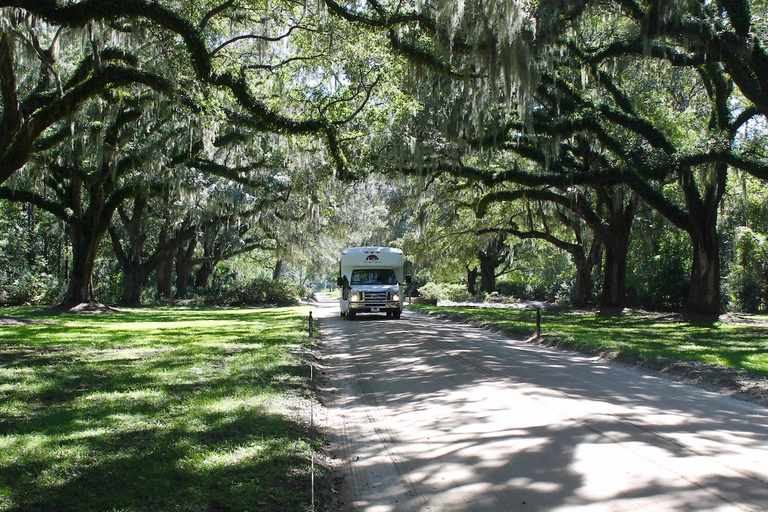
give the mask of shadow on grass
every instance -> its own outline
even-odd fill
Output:
[[[310,510],[310,455],[322,449],[322,440],[307,427],[310,419],[288,415],[285,411],[310,394],[308,378],[298,347],[308,342],[302,331],[305,311],[299,309],[256,311],[139,311],[93,316],[57,315],[55,325],[28,325],[3,332],[0,341],[0,510],[248,510]]]
[[[142,429],[115,433],[108,430],[84,432],[74,430],[61,432],[52,443],[50,456],[28,457],[4,469],[3,487],[13,489],[11,510],[97,510],[120,509],[151,510],[243,510],[258,503],[263,510],[303,510],[309,502],[309,478],[308,447],[292,442],[289,437],[274,437],[274,431],[294,432],[296,425],[277,416],[241,413],[236,419],[221,423],[213,422],[197,431],[183,428]]]

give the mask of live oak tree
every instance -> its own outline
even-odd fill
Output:
[[[411,226],[400,242],[406,252],[419,270],[418,275],[422,281],[447,282],[465,281],[469,293],[490,292],[496,291],[495,279],[508,270],[510,248],[506,244],[506,235],[502,233],[478,233],[481,228],[474,213],[474,203],[482,190],[480,185],[468,180],[447,175],[414,174],[403,188],[407,191],[402,207],[410,210]]]
[[[146,172],[146,168],[162,162],[166,133],[159,122],[139,125],[142,114],[141,100],[134,97],[127,101],[107,101],[89,104],[80,116],[71,117],[70,132],[57,143],[37,154],[39,165],[19,173],[0,188],[0,196],[10,200],[27,202],[52,213],[66,223],[72,248],[72,261],[68,290],[64,301],[77,303],[90,300],[92,296],[92,275],[100,244],[112,221],[113,214],[126,202],[132,198],[143,195],[157,186],[151,173]],[[145,138],[139,152],[126,149],[137,135]]]
[[[67,3],[27,1],[0,2],[4,14],[0,43],[2,110],[0,141],[0,184],[23,169],[27,175],[45,175],[49,170],[39,166],[57,147],[76,146],[102,156],[101,141],[89,139],[71,129],[87,125],[92,105],[123,101],[123,96],[159,94],[200,116],[203,122],[191,122],[190,146],[211,138],[222,119],[245,132],[266,132],[285,136],[311,135],[323,141],[328,174],[343,175],[347,170],[336,130],[363,108],[377,76],[361,59],[352,67],[320,65],[334,60],[332,40],[341,40],[321,12],[289,2],[263,4],[228,1],[201,9],[199,3],[162,3],[144,1],[108,2],[87,1]],[[80,209],[94,220],[70,224],[85,227],[72,238],[80,248],[73,255],[74,273],[67,299],[71,301],[89,300],[90,272],[98,243],[122,201],[134,196],[136,188],[111,197],[102,209],[98,205],[104,194],[92,188],[96,195],[70,208],[78,218]],[[79,173],[92,181],[98,175],[108,181],[118,162],[105,160],[86,169],[76,161],[68,163],[70,176]],[[18,186],[26,178],[22,175],[3,195],[18,201],[36,198],[34,190],[27,195]],[[136,109],[137,117],[168,116],[169,110],[142,112],[143,106]],[[46,206],[68,216],[67,206],[51,201]],[[132,142],[137,154],[147,154],[140,137]],[[124,162],[144,160],[119,147],[125,157]]]
[[[757,115],[765,115],[764,17],[752,16],[751,5],[762,6],[762,2],[619,2],[599,3],[587,1],[512,3],[491,7],[481,2],[462,4],[440,2],[416,8],[403,4],[376,3],[361,7],[327,2],[338,15],[366,26],[389,29],[391,47],[416,65],[452,80],[452,89],[435,88],[445,101],[453,100],[454,114],[446,116],[439,127],[449,140],[485,139],[485,146],[514,151],[526,157],[544,151],[546,161],[541,173],[484,172],[485,183],[514,182],[527,187],[608,186],[625,185],[689,234],[694,254],[687,310],[712,314],[720,311],[717,233],[717,206],[721,200],[729,168],[738,168],[764,180],[766,163],[743,152],[733,142],[742,125]],[[708,99],[704,125],[685,117],[659,120],[648,105],[638,104],[630,93],[633,67],[650,65],[683,70],[679,77],[693,78]],[[457,157],[452,165],[438,164],[445,172],[466,173]],[[733,111],[735,87],[746,102],[744,109]],[[671,197],[663,192],[670,183],[680,186]],[[657,75],[665,80],[672,72]],[[548,111],[540,116],[542,104]]]
[[[23,168],[40,149],[51,144],[51,140],[66,137],[67,126],[71,115],[86,106],[101,95],[123,87],[144,86],[167,94],[170,84],[158,74],[138,68],[135,56],[119,48],[103,46],[94,32],[100,29],[93,24],[98,18],[81,19],[78,30],[69,30],[62,24],[49,24],[28,10],[4,7],[18,3],[2,2],[0,6],[2,10],[2,24],[0,28],[0,92],[2,96],[2,113],[0,117],[0,185],[8,180],[14,173]],[[44,11],[46,2],[29,2]]]

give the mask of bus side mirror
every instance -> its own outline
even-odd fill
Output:
[[[337,280],[337,286],[339,287],[343,287],[343,279],[342,277],[338,277]]]
[[[410,274],[406,274],[405,279],[406,284],[411,284],[412,280],[411,276]]]

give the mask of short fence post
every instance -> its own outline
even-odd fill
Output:
[[[315,512],[315,468],[314,449],[312,449],[311,456],[311,512]],[[310,429],[314,430],[314,402],[310,399]],[[310,382],[314,383],[314,369],[313,365],[310,365]],[[310,326],[311,326],[312,316],[312,312],[310,312]],[[312,328],[310,327],[310,333],[312,332]]]
[[[537,306],[536,311],[536,338],[540,338],[541,334],[541,308]]]
[[[313,314],[311,310],[309,313],[309,337],[312,338],[314,337],[313,332]]]

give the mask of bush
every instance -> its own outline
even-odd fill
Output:
[[[471,295],[464,285],[459,284],[439,283],[429,282],[418,289],[420,295],[426,299],[435,300],[446,300],[458,302],[465,302],[471,300]]]
[[[233,281],[224,285],[197,291],[208,303],[242,305],[262,305],[266,304],[283,305],[294,304],[299,298],[307,296],[310,292],[303,286],[294,284],[285,280],[274,280],[263,277],[258,277],[245,280]]]
[[[756,232],[746,227],[740,227],[736,229],[735,258],[724,280],[724,291],[730,299],[729,304],[730,309],[740,312],[748,312],[753,313],[765,309],[766,305],[765,301],[768,296],[768,265],[765,257],[768,252],[768,236]]]
[[[65,284],[57,277],[53,275],[43,273],[38,275],[29,272],[25,272],[9,283],[0,283],[0,302],[13,305],[29,304],[40,305],[49,305],[58,303],[63,299],[65,291]]]
[[[514,301],[525,300],[535,300],[540,301],[549,300],[551,294],[546,283],[542,280],[532,278],[527,280],[523,279],[498,281],[497,283],[496,290],[499,294]]]

